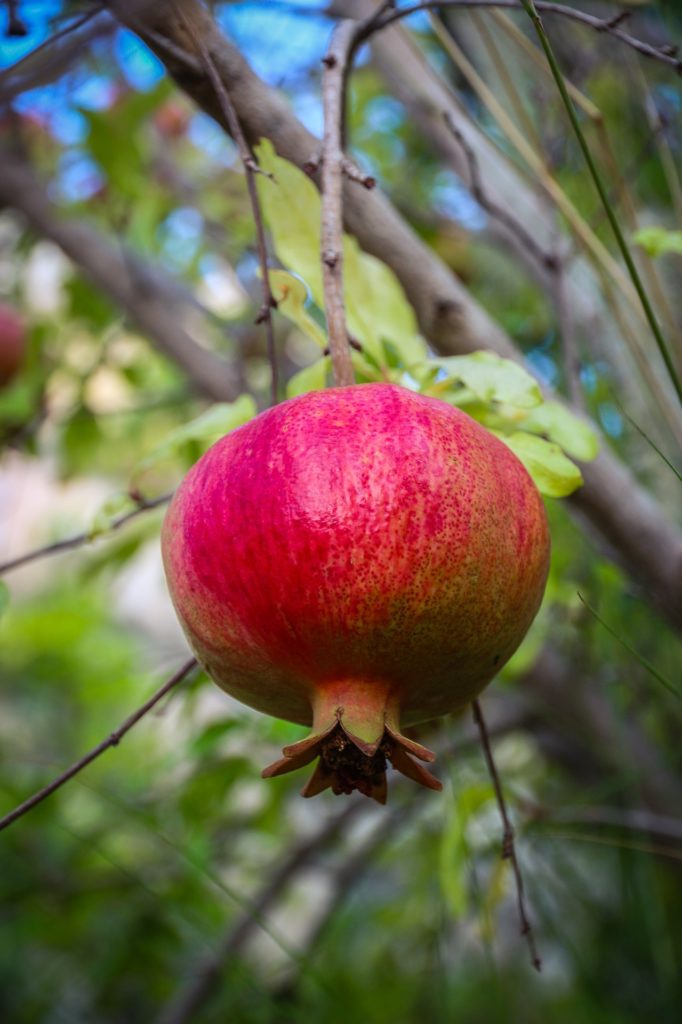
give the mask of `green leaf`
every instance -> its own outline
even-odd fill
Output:
[[[278,310],[299,327],[301,331],[323,349],[327,346],[327,339],[323,330],[310,315],[305,308],[308,298],[308,292],[305,284],[298,278],[283,270],[269,270],[268,276],[272,293],[278,304]]]
[[[370,320],[377,337],[390,340],[396,347],[405,363],[415,362],[426,357],[427,349],[423,339],[419,336],[415,313],[407,299],[401,285],[393,271],[384,262],[362,251],[359,270],[364,286],[364,317]],[[356,282],[347,274],[347,286],[349,291],[353,291]]]
[[[588,422],[571,412],[558,402],[548,401],[537,407],[518,424],[523,430],[535,434],[541,434],[560,445],[567,454],[582,461],[590,461],[598,455],[599,445],[597,434]]]
[[[518,408],[531,408],[541,404],[543,400],[538,383],[523,367],[514,362],[487,351],[480,351],[464,356],[449,357],[433,360],[434,365],[441,367],[454,379],[460,382],[481,401],[502,403]]]
[[[254,400],[250,395],[242,395],[232,403],[217,403],[193,420],[171,432],[160,445],[155,448],[137,464],[133,471],[131,483],[137,480],[141,474],[160,461],[176,454],[189,442],[198,442],[205,450],[226,434],[252,419],[258,413]]]
[[[8,586],[4,581],[0,579],[0,618],[4,615],[8,608],[10,603],[10,594]]]
[[[562,451],[558,445],[529,433],[518,431],[508,435],[495,431],[496,435],[509,447],[524,465],[541,493],[550,497],[564,497],[574,492],[583,482],[579,469]]]
[[[262,138],[255,149],[260,167],[274,178],[258,175],[257,180],[260,201],[273,241],[276,253],[281,262],[304,279],[318,305],[323,306],[322,272],[320,258],[320,197],[315,185],[305,174],[292,164],[278,157],[271,142]]]
[[[633,241],[647,252],[648,256],[655,257],[671,252],[682,255],[682,231],[677,230],[671,231],[657,225],[637,230],[632,237]]]
[[[134,510],[137,506],[133,499],[126,493],[122,492],[108,498],[94,516],[89,532],[89,538],[93,539],[110,530],[115,520],[121,515]]]
[[[453,800],[448,803],[448,816],[443,829],[440,847],[439,865],[440,885],[450,911],[454,917],[462,917],[467,911],[469,904],[469,896],[467,880],[467,869],[470,853],[467,838],[467,829],[471,820],[493,796],[492,787],[488,784],[475,784],[470,786],[455,788]]]
[[[330,357],[324,357],[294,374],[286,384],[286,392],[288,399],[312,391],[324,389],[330,364]]]
[[[321,213],[321,199],[318,191],[310,179],[294,165],[278,156],[269,140],[261,139],[255,150],[261,168],[273,177],[258,176],[259,196],[278,258],[289,269],[304,279],[315,302],[320,308],[324,307],[323,282],[320,253]],[[377,258],[363,252],[355,238],[344,234],[344,295],[349,332],[377,359],[383,359],[381,340],[386,338],[395,344],[405,362],[415,361],[426,357],[426,345],[418,335],[415,315],[395,274]]]

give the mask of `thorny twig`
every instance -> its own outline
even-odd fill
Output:
[[[347,157],[344,155],[341,159],[341,169],[344,175],[351,181],[358,183],[368,190],[373,189],[376,184],[376,180],[373,176],[366,174],[362,171]],[[302,170],[309,176],[314,176],[320,168],[322,164],[322,154],[311,156],[302,166]]]
[[[482,746],[486,762],[493,786],[503,826],[503,836],[502,857],[510,862],[514,875],[521,934],[526,937],[531,957],[531,961],[536,970],[541,971],[541,962],[526,910],[523,881],[514,845],[514,831],[509,818],[500,780],[494,760],[489,737],[479,700],[474,700],[472,704],[473,716],[479,731]]]
[[[168,493],[153,499],[136,498],[136,507],[130,511],[113,520],[104,533],[95,533],[91,530],[76,535],[47,545],[21,555],[0,565],[0,576],[20,567],[43,558],[67,550],[76,549],[113,532],[142,513],[156,508],[169,502],[173,493]]]
[[[180,5],[176,3],[176,9],[197,51],[211,83],[238,150],[245,171],[249,198],[256,230],[258,255],[261,273],[261,282],[263,302],[255,323],[265,323],[269,361],[271,370],[271,399],[273,406],[278,400],[278,373],[272,311],[278,305],[270,288],[265,231],[255,177],[259,173],[263,173],[250,150],[232,101],[203,38],[195,31],[189,18]]]
[[[0,832],[46,799],[108,749],[117,745],[128,731],[155,706],[197,666],[197,659],[191,658],[169,679],[151,697],[104,740],[51,782],[0,819]]]

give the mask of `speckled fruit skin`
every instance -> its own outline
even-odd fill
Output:
[[[320,741],[337,727],[369,758],[381,748],[399,769],[435,789],[440,784],[419,765],[395,763],[393,744],[425,761],[434,759],[430,752],[401,736],[400,729],[459,709],[474,699],[517,648],[539,608],[548,572],[549,536],[542,499],[526,470],[506,446],[467,415],[445,403],[391,384],[367,384],[310,393],[275,406],[216,443],[190,471],[171,502],[162,533],[164,563],[174,605],[194,652],[217,684],[239,700],[265,713],[314,727],[310,738],[285,749],[285,757],[265,772],[274,775],[310,761],[320,750]],[[311,788],[347,791],[328,765]]]
[[[8,384],[20,369],[24,361],[26,346],[26,332],[22,317],[13,307],[0,302],[0,388]]]

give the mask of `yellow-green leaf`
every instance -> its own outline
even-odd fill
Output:
[[[433,360],[434,364],[444,369],[449,376],[460,382],[477,398],[482,401],[503,403],[518,408],[531,408],[541,404],[543,400],[538,383],[522,366],[488,351],[480,351],[464,356],[449,357]]]
[[[508,435],[496,431],[497,436],[509,447],[524,465],[542,494],[552,497],[564,497],[574,492],[583,482],[579,469],[562,451],[558,445],[532,434],[518,431]]]
[[[439,870],[441,890],[453,917],[461,917],[466,913],[469,903],[469,889],[467,877],[469,854],[469,846],[467,840],[467,829],[472,819],[493,796],[492,787],[488,784],[476,784],[465,787],[456,786],[452,798],[447,805],[447,817],[443,828],[439,854]]]
[[[254,400],[250,395],[242,395],[232,403],[216,403],[193,420],[174,430],[155,448],[138,463],[132,473],[133,484],[141,474],[160,461],[174,455],[189,441],[199,442],[205,450],[226,434],[252,419],[258,413]]]
[[[284,270],[269,270],[268,275],[273,296],[277,301],[279,311],[300,328],[300,330],[323,349],[327,346],[327,340],[324,332],[306,310],[305,305],[308,299],[308,292],[305,284],[298,278]]]
[[[582,461],[590,461],[598,455],[599,445],[597,434],[588,422],[570,411],[558,402],[547,401],[530,412],[519,424],[523,431],[544,435],[548,440],[556,442],[569,455]]]
[[[322,307],[323,301],[322,272],[320,258],[320,196],[313,182],[295,166],[277,155],[271,141],[262,138],[254,150],[261,168],[273,177],[257,176],[259,196],[265,218],[272,237],[276,253],[281,262],[304,279],[316,303]]]
[[[650,226],[636,231],[632,236],[634,242],[646,251],[649,256],[656,257],[668,253],[682,254],[682,231],[676,230],[672,231],[659,226]]]
[[[118,517],[134,510],[137,506],[134,500],[125,491],[111,496],[107,499],[94,516],[89,531],[89,538],[93,539],[110,530],[114,522]]]
[[[323,357],[292,376],[287,383],[286,389],[287,397],[291,398],[312,391],[321,390],[325,387],[330,361],[329,357]]]
[[[321,198],[312,181],[297,167],[278,156],[269,140],[262,139],[255,148],[260,167],[274,177],[258,176],[259,193],[264,214],[278,258],[285,266],[303,279],[318,307],[323,308],[324,302],[320,250],[321,216]],[[346,234],[343,238],[344,258],[344,297],[349,332],[362,344],[373,358],[383,363],[382,339],[388,339],[395,345],[405,363],[425,358],[427,348],[418,334],[415,315],[398,280],[391,270],[378,259],[362,251],[355,238]]]

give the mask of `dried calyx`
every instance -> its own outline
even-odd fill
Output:
[[[335,713],[336,719],[325,732],[314,734],[297,743],[283,748],[284,756],[264,769],[262,775],[267,778],[288,773],[310,764],[315,758],[319,758],[313,774],[302,791],[303,796],[312,797],[330,788],[335,795],[349,794],[356,790],[382,804],[387,801],[387,761],[398,771],[429,789],[442,790],[442,784],[414,758],[431,764],[435,759],[435,754],[427,748],[385,726],[383,732],[374,743],[366,743],[343,726],[344,708],[338,707]]]

